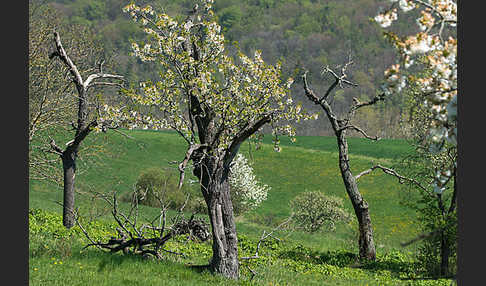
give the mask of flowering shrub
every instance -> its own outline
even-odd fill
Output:
[[[234,211],[237,215],[254,208],[258,207],[261,203],[267,199],[267,193],[271,188],[267,185],[259,183],[256,178],[253,172],[253,169],[245,157],[241,154],[237,154],[232,163],[231,163],[229,179],[230,189]]]

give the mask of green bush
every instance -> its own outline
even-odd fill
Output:
[[[308,232],[315,232],[319,230],[324,226],[331,231],[335,231],[335,224],[340,221],[347,222],[351,220],[351,215],[343,209],[343,202],[341,198],[333,196],[327,196],[320,192],[317,191],[313,192],[305,192],[300,194],[291,201],[291,208],[294,220],[297,225]]]
[[[122,197],[122,201],[129,202],[131,201],[136,197],[139,203],[145,205],[159,208],[164,206],[170,209],[177,210],[181,208],[186,200],[187,196],[189,197],[183,210],[199,213],[205,213],[206,209],[204,201],[200,193],[198,188],[187,183],[184,183],[181,189],[178,188],[179,178],[179,174],[177,171],[170,169],[150,168],[142,171],[135,184],[135,189],[133,193]]]

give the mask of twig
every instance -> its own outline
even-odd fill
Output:
[[[262,242],[263,242],[269,237],[271,237],[279,241],[281,240],[277,238],[272,235],[275,231],[279,229],[283,226],[291,221],[292,217],[291,215],[289,218],[288,218],[276,227],[270,232],[268,233],[264,230],[260,239],[258,242],[256,250],[254,255],[252,256],[246,257],[242,257],[239,259],[245,260],[256,259],[260,258],[259,255],[259,250]]]

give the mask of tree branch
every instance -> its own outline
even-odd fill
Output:
[[[180,172],[180,176],[178,185],[178,189],[181,189],[183,182],[185,174],[185,169],[188,162],[192,157],[193,152],[199,149],[204,147],[208,147],[208,145],[206,144],[193,144],[191,145],[190,145],[183,160],[179,165],[178,168]]]
[[[83,81],[81,76],[77,68],[67,54],[65,50],[62,45],[59,33],[56,31],[54,31],[55,42],[56,46],[56,51],[52,53],[49,57],[51,59],[57,56],[61,59],[61,60],[69,69],[69,70],[73,77],[73,80],[79,90],[79,88],[83,87]]]
[[[245,260],[256,259],[260,258],[259,255],[259,250],[262,242],[263,242],[269,237],[273,237],[274,239],[281,240],[273,236],[273,233],[277,230],[281,228],[286,224],[287,224],[291,221],[292,217],[292,215],[285,220],[268,233],[264,230],[258,242],[256,250],[254,255],[252,256],[246,257],[242,257],[239,259]]]
[[[88,76],[83,85],[84,86],[87,88],[94,85],[99,84],[97,85],[105,84],[105,85],[110,83],[104,82],[92,82],[93,80],[100,79],[112,79],[123,80],[124,78],[123,76],[119,75],[108,74],[102,73],[96,73]],[[117,85],[121,86],[120,84],[116,84],[112,83],[111,85]]]
[[[380,169],[385,173],[389,175],[395,176],[398,180],[400,184],[403,184],[405,180],[406,181],[407,181],[414,184],[420,188],[421,189],[429,193],[430,193],[421,183],[414,179],[403,176],[399,174],[394,170],[390,168],[384,167],[380,165],[375,165],[369,169],[362,172],[355,176],[356,181],[357,180],[361,177],[368,174],[377,169]]]
[[[377,137],[379,136],[375,136],[373,137],[368,135],[365,131],[358,127],[354,125],[347,125],[337,130],[340,132],[344,131],[346,129],[353,129],[358,132],[362,134],[365,138],[376,141],[380,140],[381,138]]]
[[[63,150],[58,146],[56,144],[54,140],[54,139],[51,138],[50,145],[51,146],[51,150],[47,150],[50,151],[55,154],[62,156],[63,154]]]

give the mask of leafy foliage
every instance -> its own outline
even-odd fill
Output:
[[[343,209],[343,201],[341,198],[333,196],[326,196],[321,192],[315,191],[313,192],[305,192],[300,194],[295,198],[291,202],[292,215],[296,223],[306,231],[311,232],[316,232],[324,226],[329,230],[334,231],[336,222],[347,222],[351,220],[351,215]]]
[[[76,238],[85,243],[88,242],[79,226],[75,226],[69,229],[65,228],[62,223],[62,216],[57,214],[40,209],[29,209],[29,238],[41,235],[49,241],[49,239],[67,239]],[[99,240],[115,235],[115,231],[116,223],[108,223],[97,220],[87,221],[82,218],[80,218],[85,229],[92,234],[92,238]]]
[[[62,225],[62,216],[57,214],[37,209],[30,209],[29,214],[30,259],[29,263],[31,283],[41,281],[45,275],[50,276],[50,283],[61,283],[75,271],[77,281],[100,281],[104,286],[107,281],[105,267],[111,271],[109,282],[120,281],[132,281],[136,276],[130,274],[156,271],[161,278],[173,280],[173,274],[177,273],[177,282],[155,279],[169,285],[179,285],[182,278],[186,284],[193,280],[192,285],[206,285],[204,279],[218,279],[194,271],[185,267],[181,269],[180,263],[190,264],[207,262],[211,255],[211,244],[187,240],[185,236],[179,236],[167,242],[166,248],[176,253],[185,253],[183,257],[168,253],[162,261],[143,260],[131,255],[104,255],[97,252],[79,251],[87,242],[77,226],[67,230]],[[357,264],[357,255],[345,250],[319,251],[288,240],[268,239],[261,244],[260,259],[242,261],[242,276],[237,285],[253,285],[268,284],[276,279],[284,279],[291,284],[295,285],[303,283],[308,279],[348,285],[366,284],[373,285],[429,285],[445,286],[451,284],[451,279],[420,280],[417,271],[419,265],[410,256],[399,251],[377,254],[377,260],[361,265]],[[105,239],[113,234],[116,224],[103,221],[94,221],[89,224],[84,224],[87,230],[98,239]],[[238,236],[240,256],[253,255],[259,240],[240,233]],[[225,280],[217,282],[212,280],[207,285],[233,285],[231,281]],[[118,271],[122,272],[122,279],[112,275]],[[258,274],[253,278],[249,269],[255,269]],[[166,268],[171,275],[164,278]],[[138,277],[136,281],[143,281],[142,277]],[[401,279],[412,279],[405,282]],[[126,270],[130,265],[130,271]]]
[[[164,208],[166,207],[173,210],[178,210],[184,205],[185,211],[200,213],[206,213],[206,210],[204,202],[196,186],[189,184],[184,184],[180,190],[178,187],[179,173],[172,169],[149,168],[141,172],[141,173],[134,186],[135,192],[124,196],[122,200],[128,202],[136,198],[140,204],[158,208]]]

